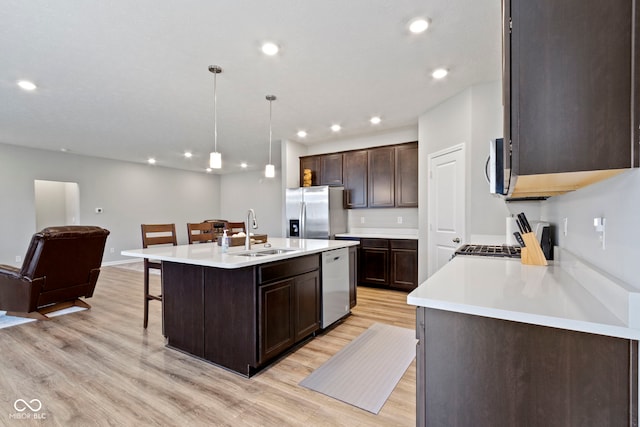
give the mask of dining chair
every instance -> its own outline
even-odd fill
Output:
[[[243,232],[247,233],[246,232],[246,227],[244,222],[231,222],[227,221],[226,224],[225,228],[227,229],[227,234],[230,236],[236,233]]]
[[[200,223],[187,223],[188,239],[190,245],[197,242],[201,243],[210,242],[214,242],[217,238],[214,234],[214,224],[211,222],[204,222]]]
[[[175,224],[141,224],[143,249],[156,245],[166,245],[170,244],[177,247],[177,241]],[[144,261],[144,315],[143,326],[146,330],[148,324],[149,300],[162,301],[162,292],[158,295],[150,294],[149,287],[149,269],[157,269],[161,271],[161,261],[156,261],[145,258]]]

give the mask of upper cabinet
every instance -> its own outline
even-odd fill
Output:
[[[326,185],[339,186],[343,184],[343,154],[341,153],[324,155],[320,156],[320,178],[319,176],[320,185]]]
[[[418,207],[418,146],[416,142],[412,144],[407,144],[395,147],[395,207]]]
[[[391,146],[372,149],[369,150],[368,159],[368,207],[372,208],[383,207],[395,207],[395,148]]]
[[[320,156],[309,156],[305,157],[300,157],[300,186],[303,186],[303,177],[305,168],[311,171],[312,180],[311,185],[313,186],[320,185],[320,181],[318,180],[320,171]]]
[[[569,191],[632,167],[637,167],[639,162],[638,117],[638,50],[640,45],[637,32],[639,11],[635,0],[569,0],[559,1],[537,0],[504,0],[504,69],[505,139],[511,141],[512,155],[512,196],[551,195]]]
[[[345,190],[344,201],[345,208],[366,208],[368,205],[368,176],[367,172],[368,168],[368,150],[359,150],[357,151],[345,152],[343,156],[343,182]]]
[[[344,208],[361,208],[418,207],[418,142],[411,142],[374,148],[302,157],[300,159],[300,185],[302,186],[303,169],[308,169],[312,170],[312,185],[331,185],[344,187]]]

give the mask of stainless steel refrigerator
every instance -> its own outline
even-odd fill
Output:
[[[345,233],[347,229],[347,212],[343,206],[343,187],[316,186],[286,189],[286,215],[287,237],[296,237],[312,239],[333,239],[337,233]]]

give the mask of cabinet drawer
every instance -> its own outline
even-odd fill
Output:
[[[258,271],[258,283],[262,284],[295,276],[319,269],[319,254],[314,254],[275,262],[259,266]]]
[[[417,240],[409,239],[401,239],[403,240],[397,239],[399,240],[391,240],[391,249],[404,249],[417,250],[418,244],[417,245]]]
[[[361,246],[364,248],[379,248],[388,249],[389,247],[389,240],[387,239],[361,239]]]

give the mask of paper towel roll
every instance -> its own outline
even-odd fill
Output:
[[[509,245],[517,245],[519,246],[513,234],[514,232],[519,231],[515,219],[515,217],[506,217],[506,244]]]

